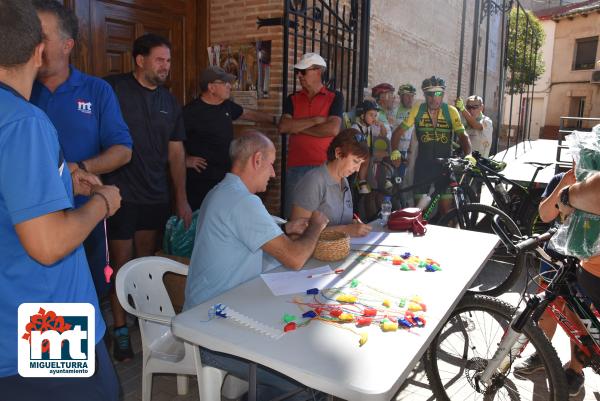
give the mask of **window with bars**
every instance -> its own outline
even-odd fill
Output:
[[[598,36],[594,37],[582,38],[576,40],[575,49],[574,61],[573,66],[573,70],[580,70],[593,69],[595,65],[598,43]]]

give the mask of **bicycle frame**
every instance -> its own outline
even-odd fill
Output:
[[[566,264],[559,262],[554,265],[560,267],[556,275],[543,294],[534,295],[528,300],[525,308],[515,315],[501,341],[497,350],[480,377],[480,381],[489,387],[493,376],[498,372],[505,373],[516,357],[520,355],[527,345],[526,339],[520,335],[524,326],[530,320],[537,322],[544,311],[548,308],[554,318],[576,345],[583,355],[581,362],[585,364],[595,358],[600,358],[600,322],[593,313],[588,305],[589,301],[577,290],[575,272],[577,261],[573,258],[568,258]],[[569,308],[577,318],[574,322],[565,315],[557,304],[557,300],[564,300],[564,305]],[[537,252],[543,254],[543,250]]]
[[[588,305],[589,301],[577,290],[574,282],[569,282],[569,294],[566,296],[559,295],[557,299],[549,305],[549,311],[553,317],[573,342],[582,352],[585,357],[590,358],[594,355],[600,357],[600,323]],[[561,310],[556,304],[559,299],[564,300],[564,305],[568,307],[577,317],[576,321],[571,321]],[[584,363],[587,361],[583,360],[580,362]]]
[[[392,196],[396,197],[401,193],[407,192],[424,185],[429,184],[434,184],[434,192],[430,195],[431,200],[427,206],[423,211],[423,215],[424,219],[429,220],[433,214],[445,189],[450,187],[453,197],[455,208],[460,209],[462,205],[467,203],[466,199],[454,172],[454,166],[458,164],[454,159],[447,159],[443,161],[443,170],[441,176],[433,177],[414,184],[405,188],[398,188],[393,192]],[[465,226],[465,222],[461,221],[460,224],[463,229]],[[461,213],[460,221],[463,220]]]
[[[479,175],[471,176],[471,180],[480,179],[483,181],[493,198],[495,203],[499,209],[503,211],[513,219],[522,231],[527,221],[525,221],[531,204],[536,204],[540,202],[533,202],[540,197],[536,195],[534,191],[536,185],[535,180],[539,172],[546,167],[538,165],[532,177],[527,186],[522,185],[506,177],[500,173],[484,165],[480,156],[475,156],[477,162],[476,166],[481,172]],[[521,200],[518,210],[514,210],[511,200],[507,203],[494,187],[494,182],[498,182],[511,185],[511,191],[518,191]]]

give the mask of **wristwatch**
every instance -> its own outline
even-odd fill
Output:
[[[564,205],[568,206],[572,208],[573,206],[570,204],[569,199],[569,192],[570,186],[567,186],[560,192],[559,197],[559,202]]]
[[[78,161],[77,164],[78,167],[84,171],[88,172],[87,171],[87,169],[83,161]]]

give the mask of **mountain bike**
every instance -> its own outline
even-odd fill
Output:
[[[575,274],[580,262],[576,258],[566,257],[554,262],[539,245],[551,238],[553,230],[515,244],[501,227],[494,225],[495,230],[510,251],[516,254],[531,254],[556,268],[556,274],[543,293],[535,295],[523,295],[520,303],[525,306],[517,309],[492,297],[467,295],[459,304],[432,343],[425,356],[425,369],[436,398],[442,400],[448,400],[455,395],[454,391],[460,391],[460,399],[505,399],[526,401],[535,399],[559,401],[568,399],[566,377],[555,349],[536,324],[547,308],[553,317],[577,346],[577,358],[585,365],[591,366],[596,373],[600,373],[600,322],[592,311],[586,298],[577,288]],[[543,371],[536,373],[534,383],[516,375],[511,370],[516,358],[529,356],[536,351],[544,366]],[[569,318],[559,305],[562,300],[577,318]]]
[[[547,167],[551,163],[526,162],[535,167],[535,172],[527,185],[522,185],[517,182],[506,177],[501,172],[506,164],[482,156],[477,152],[472,152],[476,162],[475,168],[471,169],[469,175],[463,179],[470,184],[474,183],[484,183],[493,198],[493,205],[509,215],[524,234],[529,236],[546,232],[549,227],[548,223],[544,223],[539,216],[538,208],[545,186],[538,184],[535,180],[540,171]]]

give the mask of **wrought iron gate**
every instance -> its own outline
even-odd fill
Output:
[[[283,84],[282,96],[284,100],[298,88],[292,67],[305,52],[313,52],[321,54],[328,64],[324,77],[326,86],[330,89],[342,92],[344,96],[345,110],[349,111],[363,99],[363,87],[367,80],[370,4],[370,0],[285,0],[284,12]],[[282,189],[285,185],[285,175],[287,156],[287,137],[282,135]],[[284,191],[282,191],[281,201],[283,211]]]
[[[470,2],[463,0],[462,28],[460,46],[459,78],[457,92],[457,96],[461,95],[461,85],[463,57],[465,48],[464,33],[466,22],[466,8],[473,8],[473,30],[471,48],[471,56],[468,94],[476,93],[478,80],[483,82],[482,94],[485,104],[487,88],[487,77],[490,36],[490,18],[500,15],[500,35],[502,43],[500,50],[500,71],[498,96],[494,137],[492,154],[498,150],[500,131],[503,124],[504,114],[508,113],[508,131],[504,148],[511,147],[511,137],[510,132],[515,122],[515,133],[514,144],[531,140],[531,121],[536,74],[534,72],[539,61],[537,58],[540,48],[543,44],[535,34],[534,17],[524,9],[519,0],[477,0]],[[484,68],[482,77],[477,74],[480,48],[485,47],[483,55]],[[504,110],[505,96],[509,97],[509,110]],[[481,38],[481,31],[485,31],[485,37]],[[518,106],[513,111],[513,103]],[[510,23],[511,14],[514,21]]]

